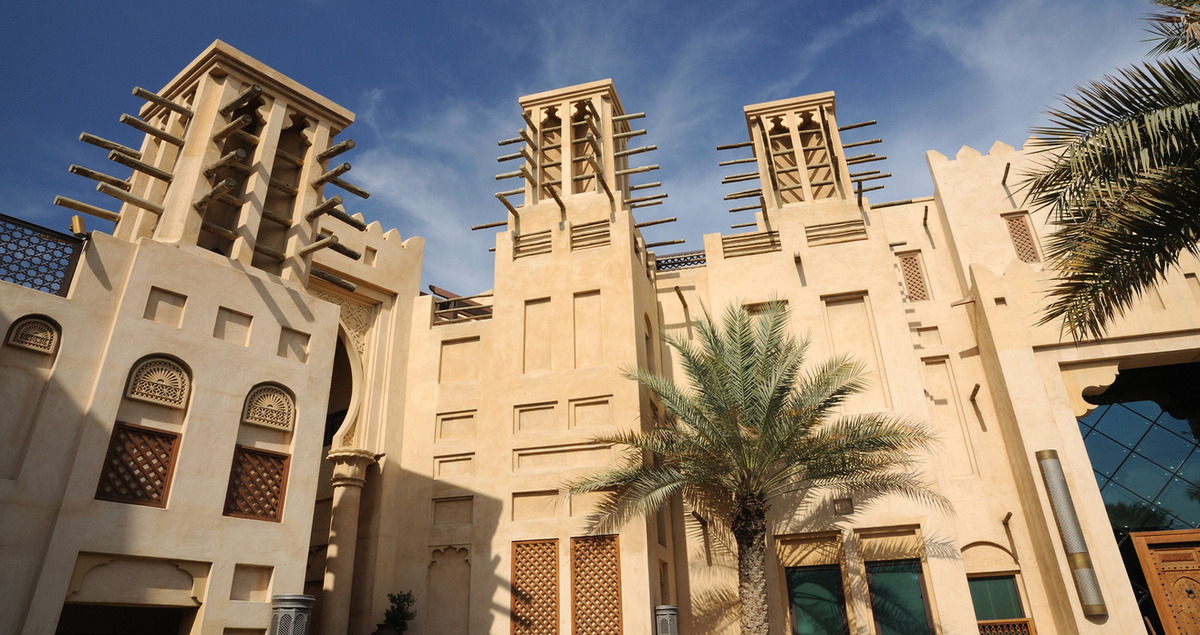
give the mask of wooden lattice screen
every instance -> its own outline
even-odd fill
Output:
[[[925,301],[930,299],[919,253],[914,252],[899,255],[897,256],[907,298],[910,302]]]
[[[1035,239],[1030,228],[1028,215],[1024,213],[1008,215],[1004,217],[1016,254],[1023,262],[1032,263],[1040,261]]]
[[[280,521],[283,507],[288,469],[288,455],[237,446],[230,476],[224,513],[228,516],[246,518]]]
[[[556,539],[545,540],[513,542],[512,599],[511,608],[512,634],[517,635],[557,635],[559,631],[558,543]]]
[[[166,505],[179,435],[126,424],[117,424],[114,429],[96,494],[97,499],[161,507]]]
[[[577,635],[620,635],[622,631],[621,582],[619,559],[619,543],[616,535],[571,538],[571,576],[572,632]]]

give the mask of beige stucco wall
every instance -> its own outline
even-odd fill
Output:
[[[18,608],[5,612],[15,633],[23,620],[25,633],[52,632],[64,600],[71,601],[76,560],[81,553],[124,555],[200,563],[204,584],[197,586],[202,618],[194,632],[219,632],[224,627],[258,627],[269,617],[269,594],[251,602],[230,601],[235,565],[270,567],[270,590],[299,589],[304,569],[291,553],[308,538],[320,451],[319,445],[337,310],[300,289],[279,284],[260,272],[229,267],[226,262],[145,239],[133,245],[96,233],[87,247],[87,261],[69,297],[53,310],[37,309],[63,325],[63,354],[50,382],[77,387],[78,392],[42,411],[20,476],[6,483],[14,494],[27,492],[27,504],[39,513],[5,513],[17,536],[28,535],[21,549],[30,560],[23,585],[36,581],[27,616]],[[166,509],[95,500],[97,482],[114,424],[120,420],[182,434]],[[238,444],[290,454],[288,484],[281,523],[222,517],[234,448]],[[128,374],[137,360],[156,353],[180,359],[191,372],[192,392],[182,424],[173,424],[170,411],[121,403]],[[240,425],[243,404],[250,389],[261,382],[276,382],[296,394],[297,423],[291,434]],[[187,297],[178,324],[161,323],[144,317],[152,287]],[[214,339],[214,324],[221,306],[253,318],[245,345]],[[309,334],[309,357],[303,362],[278,356],[281,325]],[[140,581],[121,575],[106,581],[110,593],[139,585]],[[5,302],[5,319],[20,316],[20,302]],[[6,294],[18,297],[35,293],[6,286]],[[76,347],[92,353],[87,359],[76,359]],[[88,601],[107,601],[102,591]],[[4,597],[21,597],[19,588]]]
[[[497,240],[493,290],[474,300],[492,310],[480,319],[443,324],[435,297],[418,294],[423,242],[373,223],[361,233],[330,217],[293,227],[278,275],[265,271],[251,244],[260,220],[252,211],[228,258],[200,248],[190,202],[208,186],[195,172],[214,158],[206,143],[155,156],[184,174],[176,191],[139,179],[134,185],[170,207],[162,221],[126,206],[114,237],[94,231],[66,299],[0,282],[0,329],[31,313],[59,323],[63,335],[42,394],[10,412],[34,414],[13,437],[21,446],[0,484],[0,632],[50,633],[64,601],[199,607],[193,633],[266,628],[270,595],[317,587],[350,599],[333,609],[349,614],[350,632],[369,632],[381,618],[390,592],[413,590],[418,600],[414,632],[510,633],[514,541],[557,539],[558,618],[563,630],[572,622],[571,539],[588,535],[591,500],[566,498],[561,488],[572,476],[620,460],[619,450],[591,442],[594,435],[639,428],[658,405],[622,371],[642,366],[682,380],[679,363],[657,337],[665,329],[687,335],[706,307],[718,316],[728,304],[786,300],[794,334],[811,339],[810,361],[849,352],[867,365],[871,388],[846,411],[883,410],[931,423],[942,442],[920,465],[932,488],[952,500],[956,513],[946,514],[907,500],[855,495],[853,514],[838,514],[827,499],[781,499],[772,507],[767,589],[772,621],[784,633],[789,621],[784,567],[812,564],[842,565],[853,632],[872,632],[864,563],[894,558],[920,558],[931,610],[941,634],[975,630],[967,579],[971,574],[1016,574],[1025,609],[1041,633],[1130,633],[1143,628],[1075,420],[1089,408],[1080,396],[1109,384],[1120,369],[1194,360],[1200,348],[1200,263],[1190,256],[1101,342],[1071,342],[1053,325],[1037,325],[1050,274],[1016,256],[1004,217],[1026,212],[1044,258],[1046,212],[1024,209],[1016,178],[1031,166],[1031,154],[998,143],[985,154],[966,147],[952,159],[929,152],[933,195],[899,204],[860,206],[845,184],[851,170],[838,166],[839,193],[819,201],[763,205],[747,256],[727,254],[722,234],[704,236],[704,265],[658,271],[627,203],[626,160],[613,155],[614,118],[623,112],[608,80],[527,96],[520,105],[536,115],[593,103],[607,149],[599,164],[615,196],[593,186],[562,193],[563,207],[532,184]],[[684,632],[736,632],[735,563],[722,525],[676,500],[661,518],[634,519],[619,529],[622,621],[626,634],[649,633],[655,604],[679,604]],[[265,105],[267,158],[286,117],[313,117],[312,147],[326,147],[352,114],[219,42],[163,90],[170,97],[201,89],[206,117],[240,86],[222,77],[260,77],[275,96]],[[94,500],[100,467],[116,422],[145,423],[183,434],[166,509]],[[330,449],[360,453],[366,464],[351,577],[324,579],[334,493],[321,445],[337,339],[346,344],[352,372],[350,413]],[[1085,618],[1033,453],[1049,448],[1058,452],[1104,594],[1109,617]],[[239,443],[290,454],[287,500],[279,523],[222,516],[234,447]],[[174,357],[189,368],[193,388],[186,414],[178,415],[121,399],[129,369],[154,353]],[[297,422],[291,434],[240,425],[242,402],[252,386],[268,381],[287,387],[296,397]],[[749,132],[760,134],[758,115],[793,108],[825,108],[833,153],[843,160],[831,93],[746,107]],[[330,231],[364,257],[356,262],[326,250],[301,258],[296,248]],[[917,255],[929,299],[910,298],[897,257]],[[222,309],[251,318],[245,337],[219,337],[215,324]],[[607,230],[608,243],[578,249],[572,229],[589,222]],[[307,276],[310,264],[356,285],[353,292]],[[549,247],[529,256],[516,245],[543,231]],[[305,187],[294,205],[299,213],[317,203],[325,192]],[[305,353],[280,343],[285,328],[306,335]],[[176,304],[157,313],[146,305],[166,292]],[[269,188],[261,173],[248,192]],[[226,70],[208,76],[222,55]]]

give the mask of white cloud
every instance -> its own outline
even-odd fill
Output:
[[[675,17],[654,4],[625,3],[602,11],[581,8],[547,11],[540,5],[517,3],[514,10],[527,15],[528,37],[483,30],[496,66],[523,64],[507,94],[428,98],[394,103],[392,88],[365,91],[358,106],[359,120],[378,138],[378,145],[361,154],[354,175],[374,194],[367,215],[426,238],[425,280],[467,294],[491,287],[493,230],[470,233],[469,226],[503,219],[506,213],[492,195],[513,182],[495,182],[497,139],[510,137],[521,124],[515,96],[613,76],[628,111],[646,111],[648,135],[635,139],[638,145],[658,144],[659,152],[639,156],[638,165],[659,163],[663,168],[637,181],[661,180],[669,197],[663,204],[637,212],[639,220],[676,215],[680,223],[645,230],[651,241],[686,237],[687,245],[661,248],[660,253],[700,247],[700,236],[751,220],[750,214],[728,215],[721,178],[731,170],[718,168],[714,144],[744,140],[741,105],[829,88],[804,85],[816,63],[837,65],[834,55],[847,42],[894,30],[897,15],[917,43],[951,65],[942,77],[925,77],[933,90],[889,87],[893,101],[860,107],[879,113],[892,180],[878,201],[932,193],[923,153],[932,148],[951,156],[965,143],[985,152],[997,138],[1018,147],[1055,94],[1141,56],[1145,49],[1136,12],[1121,0],[1054,2],[1046,0],[1016,0],[1001,4],[944,0],[937,2],[877,2],[843,14],[836,22],[801,29],[780,27],[781,12],[754,5],[722,5]],[[910,67],[913,78],[932,71],[915,58]],[[803,12],[783,7],[783,19],[799,19]],[[507,36],[511,47],[498,46]],[[895,77],[897,85],[912,79]]]
[[[422,235],[426,241],[424,281],[469,294],[491,286],[492,261],[489,249],[493,232],[470,232],[471,225],[504,219],[505,211],[492,197],[496,162],[491,151],[513,109],[496,106],[488,108],[467,100],[445,100],[438,105],[429,104],[402,128],[377,128],[381,143],[359,154],[353,177],[372,193],[369,217],[380,219],[384,224],[396,226],[404,235]],[[365,96],[367,120],[374,129],[380,119],[393,118],[381,110],[392,107],[378,100],[379,91],[371,91]]]

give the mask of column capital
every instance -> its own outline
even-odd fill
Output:
[[[361,488],[365,482],[365,472],[367,467],[376,462],[376,454],[366,449],[348,448],[339,448],[328,452],[326,459],[334,463],[332,481],[333,487],[350,486]]]

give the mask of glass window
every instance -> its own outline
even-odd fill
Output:
[[[793,616],[793,635],[849,635],[840,568],[836,565],[812,567],[791,567],[786,569],[789,599]]]
[[[1107,477],[1111,477],[1129,454],[1129,450],[1101,434],[1093,432],[1085,440],[1085,445],[1094,470]]]
[[[1168,487],[1166,487],[1155,502],[1159,506],[1180,519],[1190,527],[1196,527],[1200,522],[1200,503],[1197,502],[1200,497],[1200,488],[1180,478],[1175,478]]]
[[[1185,461],[1178,472],[1178,475],[1194,483],[1200,483],[1200,452],[1193,452],[1191,456]]]
[[[969,578],[968,582],[977,620],[998,620],[1023,618],[1024,614],[1016,587],[1014,576]]]
[[[1091,430],[1092,430],[1091,426],[1086,424],[1084,419],[1079,419],[1078,423],[1080,430],[1081,437],[1086,437]]]
[[[1161,511],[1156,511],[1150,503],[1114,483],[1109,483],[1101,492],[1111,524],[1114,528],[1133,530],[1151,530],[1164,528],[1165,518]]]
[[[1113,480],[1133,492],[1148,500],[1154,500],[1171,478],[1171,474],[1136,453],[1127,459],[1113,476]]]
[[[1152,422],[1120,404],[1116,404],[1109,407],[1108,411],[1095,426],[1095,430],[1112,438],[1126,447],[1133,448],[1145,433]]]
[[[1154,425],[1137,446],[1135,451],[1167,469],[1173,471],[1177,470],[1192,450],[1193,443],[1179,436],[1160,425]]]
[[[1158,424],[1165,427],[1188,440],[1188,444],[1194,444],[1196,436],[1191,426],[1187,420],[1176,418],[1165,412],[1156,420]]]
[[[1121,406],[1139,414],[1151,420],[1157,419],[1163,411],[1154,401],[1144,400],[1142,401],[1137,401],[1121,402]]]
[[[875,624],[875,632],[880,635],[918,635],[932,633],[924,588],[921,564],[917,559],[904,561],[872,562],[866,565],[868,584]]]

